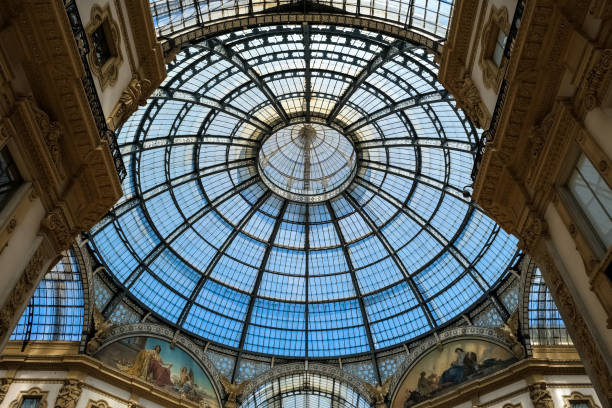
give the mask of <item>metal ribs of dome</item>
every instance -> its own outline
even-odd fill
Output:
[[[439,329],[458,319],[461,312],[488,298],[502,317],[508,314],[491,293],[515,256],[516,242],[461,194],[463,187],[469,184],[477,132],[436,79],[436,66],[426,49],[365,30],[305,25],[255,28],[197,42],[180,52],[164,84],[120,130],[119,141],[130,176],[123,183],[124,197],[91,232],[91,241],[108,270],[130,295],[166,322],[203,338],[238,350],[274,355],[312,358],[349,355],[385,349]],[[311,122],[329,126],[352,138],[357,155],[356,176],[347,188],[323,203],[297,203],[276,195],[262,181],[257,170],[257,154],[264,137],[290,124]]]

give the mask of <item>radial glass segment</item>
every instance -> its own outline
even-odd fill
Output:
[[[314,123],[306,123],[297,125],[292,125],[275,133],[265,140],[259,153],[258,162],[259,169],[263,180],[270,189],[281,196],[295,201],[306,202],[314,202],[332,198],[334,194],[347,186],[351,180],[356,164],[356,153],[350,141],[337,130]]]
[[[124,294],[163,321],[203,339],[236,350],[295,358],[324,358],[375,352],[408,342],[452,324],[464,312],[489,298],[515,256],[516,243],[462,193],[470,183],[478,133],[438,80],[434,56],[421,46],[361,29],[303,24],[258,27],[191,42],[168,67],[168,78],[118,132],[118,140],[129,175],[123,182],[124,196],[91,232],[90,243]]]

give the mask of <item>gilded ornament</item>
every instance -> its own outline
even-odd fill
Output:
[[[55,408],[75,408],[78,401],[80,397],[82,391],[82,387],[83,383],[81,381],[74,379],[65,379],[63,385],[58,394],[55,405]]]
[[[501,323],[501,329],[503,337],[511,344],[511,349],[515,357],[522,360],[526,355],[525,348],[518,338],[519,330],[519,310],[517,309],[508,319],[505,323]]]
[[[535,408],[554,408],[551,392],[546,388],[546,384],[538,383],[529,386],[530,398]]]
[[[239,384],[232,382],[227,378],[219,373],[219,378],[227,395],[227,398],[224,407],[227,408],[236,408],[238,405],[238,400],[242,395],[246,386],[249,384],[249,381],[243,381]]]
[[[366,382],[364,384],[367,390],[371,397],[375,402],[375,408],[386,408],[385,400],[389,392],[390,388],[391,381],[391,377],[381,384],[378,383],[374,386]]]
[[[87,354],[92,355],[99,349],[104,339],[108,334],[116,325],[109,319],[105,319],[102,314],[94,304],[93,311],[94,328],[95,332],[94,336],[90,339],[86,346],[86,350]]]

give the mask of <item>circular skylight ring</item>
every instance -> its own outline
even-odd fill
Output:
[[[305,203],[314,203],[328,200],[334,197],[349,186],[355,176],[357,165],[357,154],[350,140],[335,129],[315,123],[299,123],[281,129],[265,139],[258,153],[258,169],[262,179],[266,186],[279,195],[290,200]]]

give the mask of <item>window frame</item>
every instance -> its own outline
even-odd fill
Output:
[[[504,34],[506,38],[504,45],[504,50],[510,31],[509,11],[505,6],[498,8],[492,5],[483,29],[480,41],[480,54],[478,60],[478,64],[482,71],[484,85],[488,88],[496,90],[500,87],[508,60],[502,53],[499,64],[495,61],[494,57],[497,46],[500,33]]]

